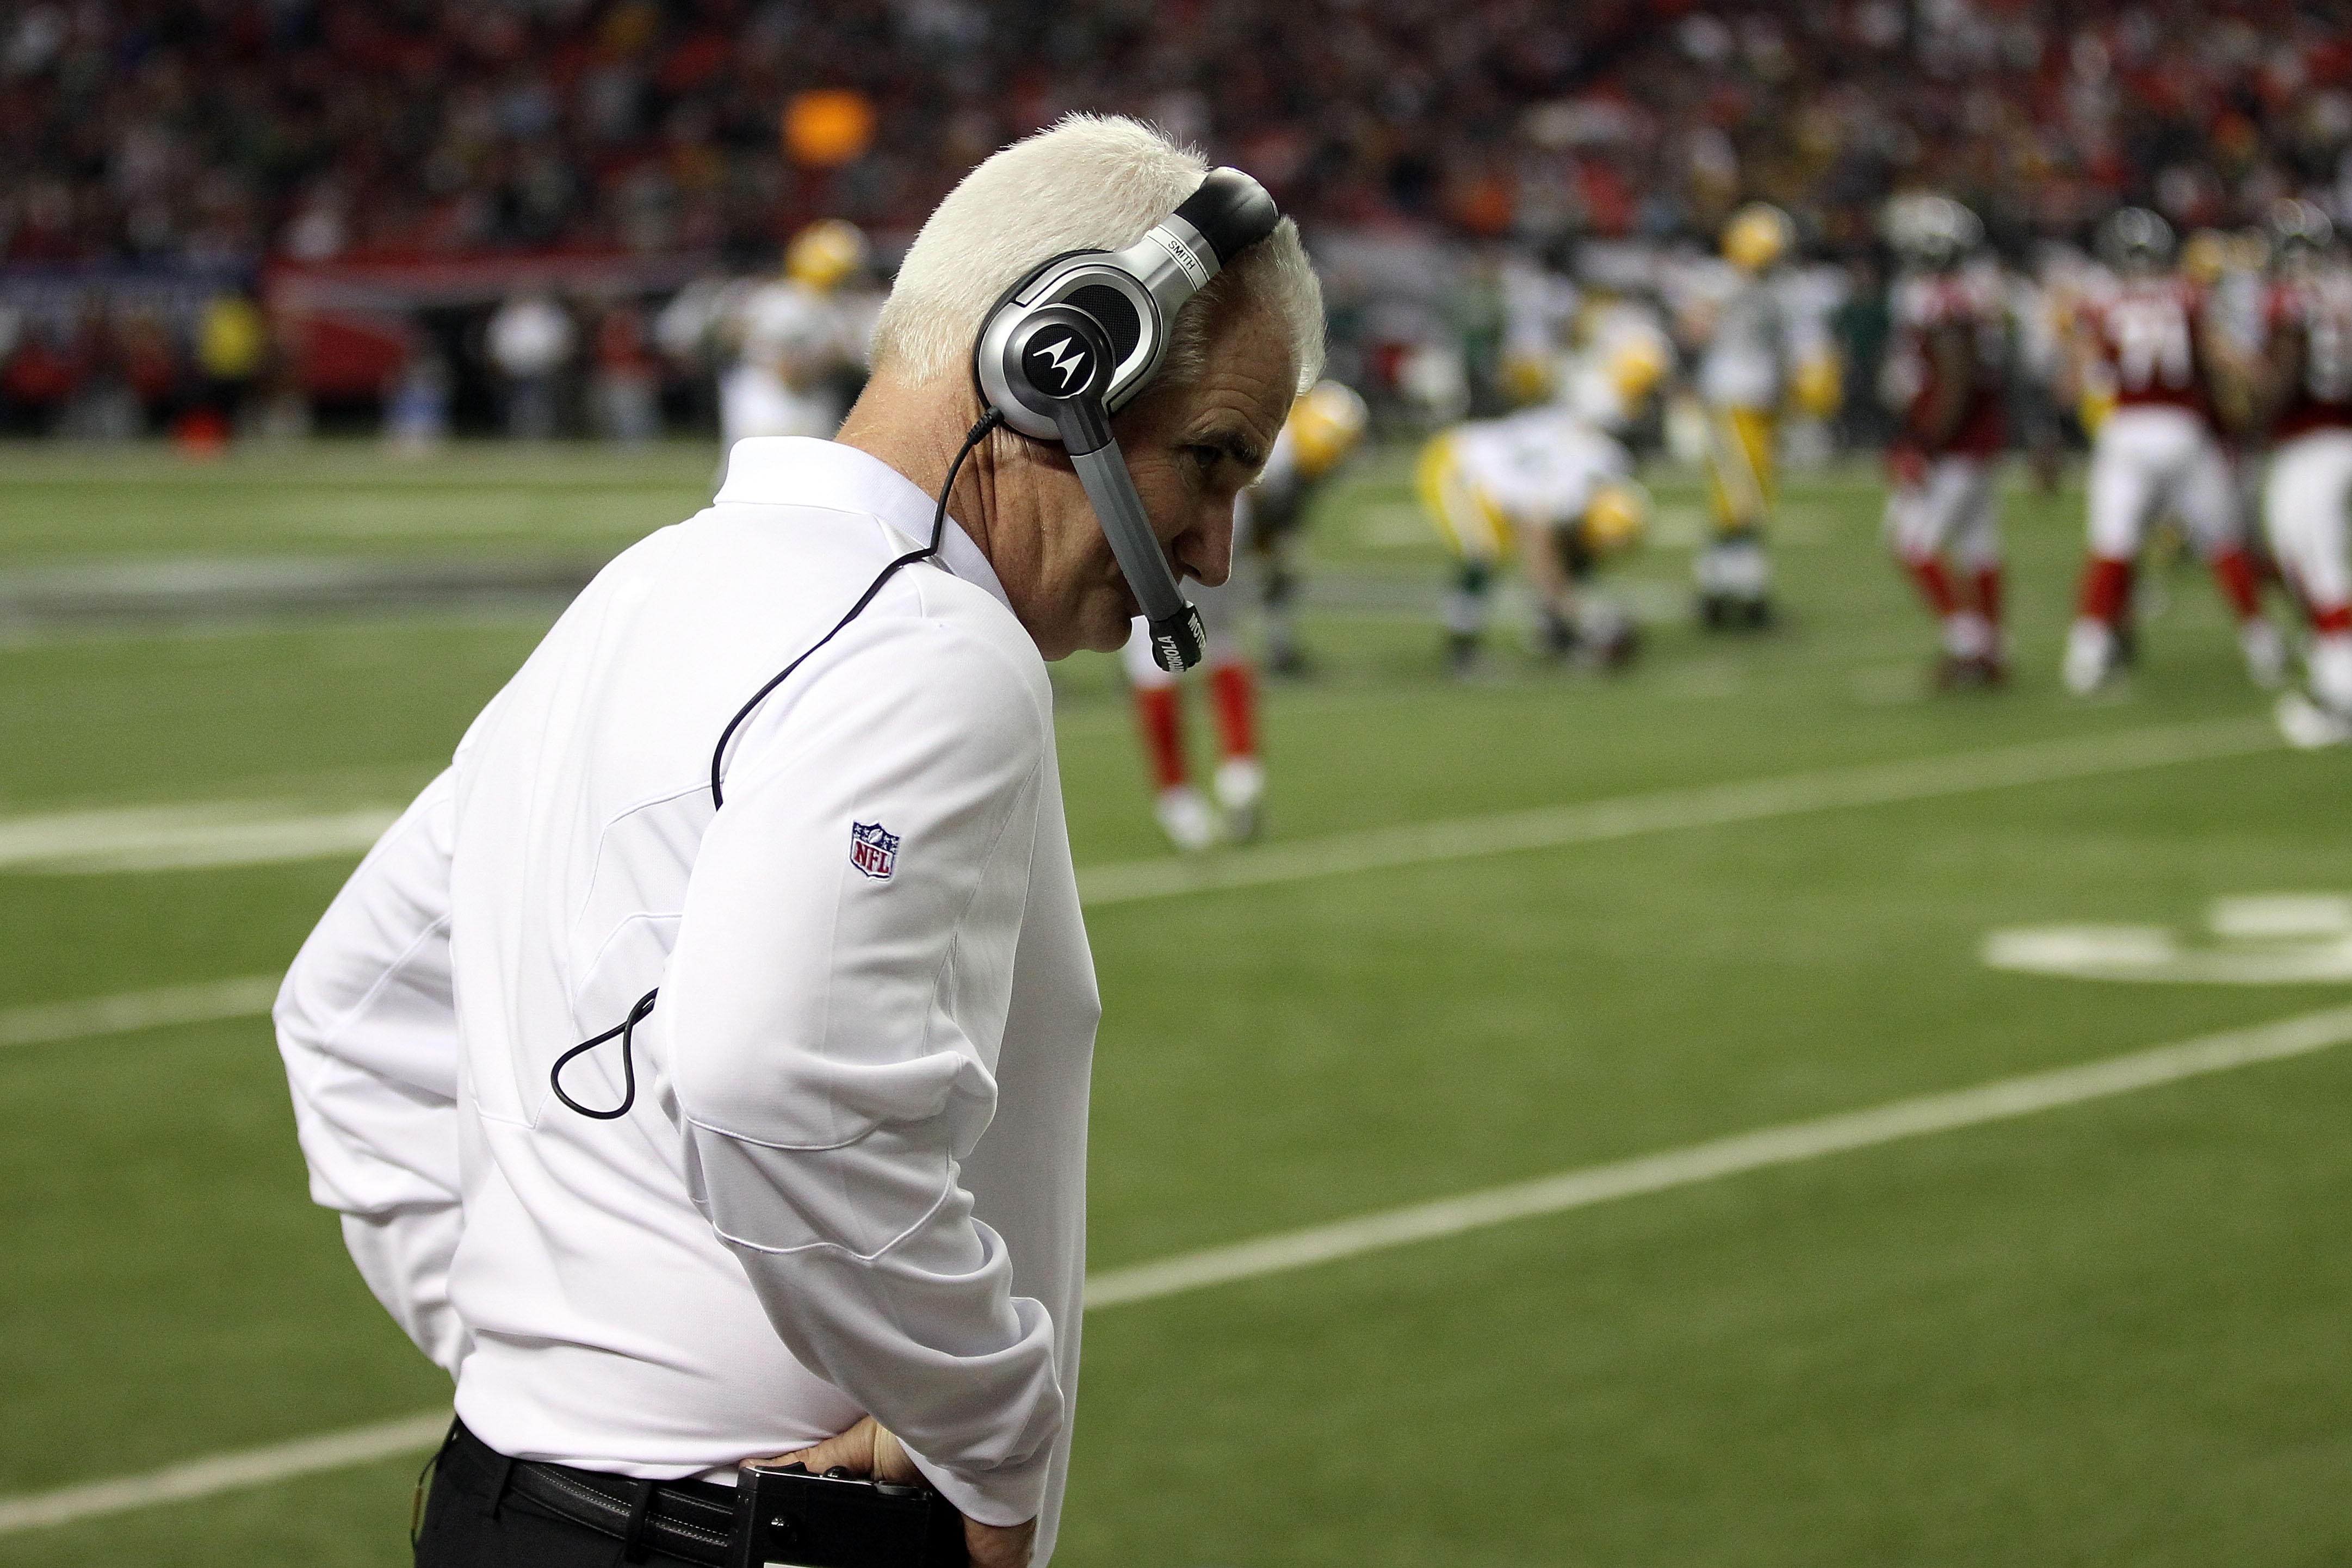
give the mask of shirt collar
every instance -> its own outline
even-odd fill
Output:
[[[875,516],[917,543],[928,542],[938,504],[896,469],[860,449],[828,441],[802,437],[751,437],[737,442],[729,453],[725,477],[713,504],[824,507]],[[937,562],[952,574],[982,589],[1011,610],[1009,597],[986,557],[951,516],[943,529]]]

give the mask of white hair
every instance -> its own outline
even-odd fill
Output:
[[[1199,151],[1180,147],[1156,129],[1127,117],[1075,114],[993,154],[969,173],[933,212],[905,256],[872,340],[875,369],[919,384],[949,375],[969,375],[975,343],[992,308],[1006,290],[1048,258],[1076,250],[1123,250],[1174,211],[1199,185],[1209,167]],[[1322,365],[1324,324],[1320,288],[1292,221],[1286,217],[1267,239],[1247,248],[1179,311],[1158,380],[1181,382],[1199,371],[1204,351],[1207,312],[1238,293],[1269,308],[1286,331],[1299,393],[1315,384]]]

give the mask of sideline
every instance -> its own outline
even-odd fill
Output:
[[[2306,1055],[2352,1040],[2352,1007],[2340,1007],[2085,1063],[1793,1124],[1107,1272],[1086,1281],[1086,1309],[1097,1311],[1291,1270],[1391,1248],[1836,1154],[2002,1121],[2252,1065]],[[351,1430],[207,1458],[152,1472],[0,1500],[0,1534],[201,1497],[423,1450],[439,1439],[449,1417],[436,1411]]]
[[[1081,904],[1096,907],[1368,871],[1622,839],[1648,833],[1754,821],[1832,810],[1922,800],[2281,750],[2284,745],[2266,720],[2237,717],[1642,793],[1573,804],[1425,822],[1264,845],[1196,861],[1160,857],[1079,868]],[[285,803],[249,801],[0,818],[0,872],[91,873],[258,864],[359,855],[395,820],[402,807],[380,806],[326,811]]]

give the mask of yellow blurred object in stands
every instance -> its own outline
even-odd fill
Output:
[[[1515,406],[1528,406],[1546,401],[1555,390],[1554,366],[1549,358],[1540,355],[1516,354],[1507,357],[1501,368],[1502,387],[1507,397]]]
[[[823,219],[803,228],[793,238],[785,253],[785,272],[793,279],[820,291],[830,291],[865,266],[867,255],[866,242],[859,228],[841,219]]]
[[[2191,233],[2180,251],[2180,266],[2185,276],[2197,284],[2209,287],[2219,281],[2231,265],[2230,237],[2219,231],[2211,229],[2200,229]]]
[[[1622,554],[1638,546],[1646,534],[1653,508],[1647,491],[1637,482],[1629,479],[1611,481],[1597,488],[1587,507],[1582,528],[1585,546],[1598,558]]]
[[[1759,274],[1781,259],[1794,245],[1794,227],[1786,213],[1769,203],[1753,202],[1738,209],[1723,231],[1722,247],[1724,256],[1741,270]]]
[[[1842,402],[1842,368],[1834,355],[1820,355],[1805,360],[1796,366],[1791,384],[1791,394],[1798,408],[1805,413],[1817,418],[1827,418],[1837,412]]]
[[[261,311],[250,299],[239,295],[226,294],[214,297],[204,306],[196,336],[196,358],[200,369],[209,377],[221,381],[249,380],[259,372],[268,347],[268,327]]]
[[[1347,457],[1362,438],[1369,418],[1363,400],[1350,388],[1334,380],[1320,381],[1294,404],[1287,420],[1301,476],[1310,480],[1321,479]]]
[[[825,89],[798,92],[787,102],[782,125],[785,151],[793,162],[805,166],[832,167],[856,160],[871,143],[877,119],[870,100],[862,93],[847,89]]]

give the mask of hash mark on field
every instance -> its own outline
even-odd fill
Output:
[[[1090,1312],[1279,1273],[1393,1248],[1842,1153],[1999,1122],[2263,1062],[2290,1059],[2352,1041],[2352,1006],[2299,1016],[2099,1061],[1798,1123],[1114,1270],[1087,1279],[1084,1303]],[[154,1472],[0,1500],[0,1534],[247,1488],[427,1448],[439,1439],[449,1417],[437,1410],[387,1423],[204,1458]]]
[[[0,1048],[46,1043],[165,1027],[268,1014],[280,984],[276,977],[257,976],[67,1002],[25,1006],[0,1011]]]
[[[1081,902],[1091,907],[1339,874],[1619,840],[1656,832],[1745,823],[1834,810],[1916,801],[2277,750],[2284,745],[2269,725],[2242,718],[2159,727],[1633,795],[1591,802],[1407,825],[1274,844],[1199,862],[1164,858],[1080,868]]]

